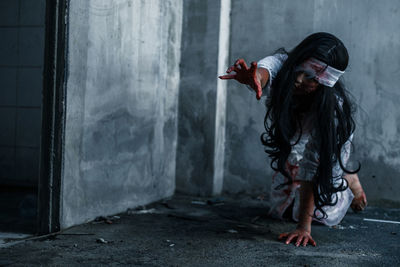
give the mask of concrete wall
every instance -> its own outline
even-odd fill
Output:
[[[69,13],[67,101],[67,112],[65,141],[64,172],[62,182],[62,207],[61,226],[65,227],[92,219],[97,216],[113,214],[172,195],[175,188],[175,162],[177,138],[177,111],[182,12],[182,0],[153,0],[149,1],[129,0],[71,0]]]
[[[244,86],[233,81],[229,81],[227,105],[226,146],[225,164],[224,191],[231,193],[245,192],[254,194],[269,192],[270,183],[273,172],[270,168],[268,159],[260,140],[260,136],[264,129],[263,123],[266,110],[265,105],[265,97],[258,101],[255,96]],[[251,0],[247,2],[232,0],[232,23],[230,61],[234,62],[237,58],[244,58],[247,62],[256,61],[272,53],[280,47],[292,47],[303,38],[313,31],[313,25],[314,1],[263,1]]]
[[[232,0],[231,52],[230,57],[232,63],[237,57],[243,57],[248,61],[258,60],[280,47],[292,48],[309,34],[319,31],[330,32],[340,37],[350,52],[350,64],[344,79],[359,105],[355,142],[356,152],[353,158],[361,161],[362,167],[360,177],[370,200],[387,199],[400,202],[400,195],[395,193],[400,187],[400,142],[398,138],[400,131],[400,112],[398,105],[400,96],[398,89],[400,82],[400,36],[398,32],[400,24],[400,2],[388,0],[383,1],[311,0],[300,1],[260,0]],[[263,121],[265,110],[263,101],[258,102],[253,94],[249,93],[246,88],[234,82],[229,82],[227,105],[226,147],[224,186],[225,192],[256,192],[268,191],[272,174],[267,157],[259,140],[259,136],[263,131]]]
[[[400,2],[387,0],[378,2],[370,1],[342,1],[334,3],[327,1],[322,1],[315,6],[316,13],[314,26],[316,30],[325,29],[329,31],[335,30],[348,47],[350,56],[350,64],[348,72],[345,78],[348,85],[359,105],[359,110],[357,119],[358,125],[355,138],[356,153],[355,158],[361,161],[362,166],[360,177],[365,187],[367,195],[372,200],[385,199],[400,202],[400,196],[397,192],[400,187],[400,111],[398,103],[400,102],[400,35],[398,34],[400,25]],[[327,9],[331,10],[328,15],[322,15],[321,11]],[[334,24],[338,25],[333,28]]]

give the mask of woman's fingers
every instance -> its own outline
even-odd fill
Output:
[[[253,62],[255,61],[251,62],[250,72],[251,71],[255,76],[255,74],[257,67],[257,62]]]
[[[231,66],[227,69],[227,71],[225,72],[229,73],[233,71],[236,71],[234,72],[238,73],[242,70],[240,68],[235,65]]]
[[[296,240],[294,243],[297,247],[301,245],[306,246],[310,243],[311,245],[316,246],[316,242],[313,239],[310,234],[305,234],[293,232],[294,233],[283,233],[278,236],[279,241],[280,240],[285,239],[285,244],[289,244],[293,241]]]
[[[229,73],[233,71],[237,71],[236,72],[243,70],[247,71],[252,70],[250,71],[255,72],[257,65],[256,61],[251,63],[251,68],[249,68],[244,60],[245,59],[239,59],[235,61],[234,65],[230,66],[227,70],[226,72]]]
[[[253,62],[255,61],[251,62],[251,66],[250,69],[249,69],[253,77],[253,79],[255,86],[254,90],[256,91],[256,97],[258,100],[261,99],[262,94],[262,90],[261,85],[258,79],[256,74],[257,66],[257,62]]]
[[[235,79],[236,78],[236,74],[232,74],[234,75],[224,75],[218,77],[221,79]]]
[[[262,89],[260,84],[258,80],[256,79],[254,79],[254,81],[256,88],[255,87],[256,93],[256,97],[259,101],[261,99],[262,93]]]
[[[239,61],[237,60],[234,65],[230,66],[227,70],[226,73],[230,73],[230,72],[234,71],[238,72],[236,71],[239,70],[237,62]]]
[[[295,242],[296,247],[299,247],[302,242],[303,239],[306,239],[306,237],[302,235],[299,235],[297,238],[296,244]]]
[[[306,236],[303,240],[303,244],[301,245],[306,246],[308,244],[309,240],[308,236],[307,238]]]
[[[365,193],[363,193],[362,196],[362,201],[365,208],[368,204],[367,199]]]
[[[245,61],[243,60],[245,59],[239,59],[235,62],[235,66],[237,67],[239,66],[242,68],[240,69],[247,70],[249,69]]]
[[[278,236],[278,239],[281,240],[286,238],[286,239],[285,243],[288,244],[291,242],[294,237],[298,236],[297,234],[293,233],[289,233],[285,232],[287,233],[283,233]]]
[[[279,235],[278,238],[280,240],[288,236],[290,234],[288,233],[283,233]]]
[[[226,72],[229,74],[219,76],[220,79],[234,79],[238,81],[240,83],[249,85],[256,93],[256,97],[258,100],[261,99],[262,91],[261,85],[257,78],[256,71],[257,67],[257,63],[252,61],[251,65],[251,69],[250,67],[249,69],[246,63],[243,59],[239,59],[235,61],[234,65],[230,66]],[[232,74],[231,73],[231,72],[236,72]]]
[[[297,237],[298,235],[299,234],[291,233],[286,240],[285,244],[286,242],[286,244],[290,244],[294,237],[295,239],[296,235]]]
[[[230,66],[227,70],[226,73],[229,73],[235,70],[236,67],[234,65]]]

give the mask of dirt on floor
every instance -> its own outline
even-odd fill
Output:
[[[295,229],[295,222],[275,220],[267,217],[268,204],[262,197],[254,198],[243,196],[228,196],[210,199],[178,195],[172,198],[114,216],[99,218],[95,221],[67,229],[57,234],[25,240],[9,240],[0,250],[0,266],[64,265],[68,266],[91,265],[168,266],[324,266],[400,266],[400,223],[400,208],[389,208],[369,207],[362,213],[348,212],[341,224],[335,227],[329,227],[321,225],[312,225],[312,235],[318,246],[297,247],[285,244],[277,239],[278,234]],[[369,221],[364,219],[378,219],[392,222],[381,222]]]

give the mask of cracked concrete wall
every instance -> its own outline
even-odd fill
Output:
[[[62,183],[62,209],[61,224],[63,228],[90,220],[97,216],[113,214],[172,195],[175,188],[175,163],[177,139],[177,107],[179,83],[179,70],[182,16],[182,0],[153,0],[149,1],[129,0],[93,0],[87,1],[71,0],[69,14],[67,99],[66,104],[66,122],[64,168]]]
[[[357,127],[354,142],[356,150],[352,159],[361,161],[362,168],[359,174],[370,201],[385,199],[400,202],[400,195],[396,193],[400,186],[400,142],[398,138],[400,131],[400,111],[398,107],[400,95],[398,89],[400,82],[400,36],[398,32],[400,25],[400,2],[392,0],[377,1],[319,0],[291,1],[272,0],[268,1],[256,0],[232,0],[231,46],[230,62],[242,56],[249,62],[267,56],[280,47],[291,49],[309,34],[319,31],[331,32],[339,37],[349,50],[350,62],[344,81],[358,104]],[[272,173],[269,167],[269,161],[258,138],[263,131],[263,120],[265,113],[264,101],[257,101],[254,94],[249,93],[246,88],[234,82],[229,82],[229,91],[227,101],[226,149],[225,162],[224,191],[232,193],[241,192],[268,192]]]

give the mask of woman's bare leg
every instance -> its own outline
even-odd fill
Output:
[[[355,212],[364,210],[364,209],[367,205],[367,200],[366,195],[364,191],[360,182],[357,174],[345,174],[345,178],[348,182],[348,184],[353,193],[354,197],[354,198],[352,202],[351,207]]]

